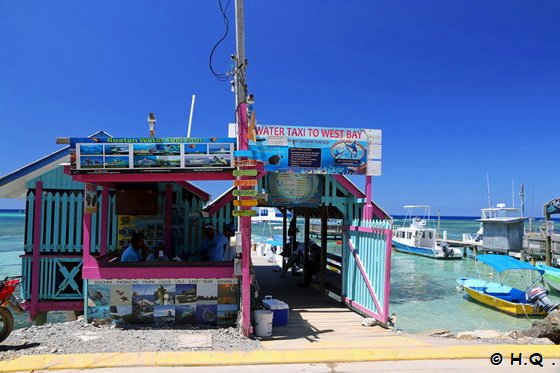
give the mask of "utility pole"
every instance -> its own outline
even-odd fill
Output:
[[[248,150],[248,138],[247,134],[248,130],[247,107],[247,87],[245,79],[246,76],[244,22],[244,5],[243,0],[235,0],[235,7],[236,29],[236,41],[235,74],[234,78],[236,99],[237,131],[237,141],[239,150]],[[242,272],[241,276],[242,286],[242,297],[241,301],[242,321],[242,327],[244,335],[249,336],[252,331],[250,319],[251,315],[251,276],[250,272],[251,220],[251,216],[240,216],[238,221],[241,233],[242,241]],[[250,207],[240,206],[240,210],[250,209]],[[247,187],[237,187],[244,190]],[[243,177],[237,177],[238,180]]]

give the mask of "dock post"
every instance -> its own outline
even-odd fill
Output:
[[[40,270],[41,265],[40,250],[41,246],[42,230],[43,191],[43,181],[37,181],[35,187],[34,213],[33,220],[33,256],[31,280],[31,301],[29,315],[34,325],[43,325],[46,321],[46,313],[40,313],[39,310]]]

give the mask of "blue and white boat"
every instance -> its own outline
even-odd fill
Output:
[[[392,242],[396,250],[400,252],[418,255],[438,259],[462,259],[462,251],[458,248],[452,248],[445,242],[438,243],[436,229],[427,226],[430,221],[430,205],[405,205],[406,214],[402,227],[393,227],[393,235]],[[422,212],[421,217],[415,216],[416,212]]]

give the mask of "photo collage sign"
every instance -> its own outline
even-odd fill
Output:
[[[224,279],[139,279],[87,280],[87,321],[91,322],[97,319],[110,320],[115,323],[138,324],[156,324],[173,325],[178,324],[216,326],[232,326],[236,324],[239,308],[239,291],[238,280],[233,278]]]
[[[235,146],[235,139],[223,138],[107,138],[100,142],[96,142],[89,139],[71,139],[71,168],[74,173],[116,173],[137,172],[186,171],[199,171],[210,172],[233,168],[233,153]]]

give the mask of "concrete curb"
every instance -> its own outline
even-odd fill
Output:
[[[493,354],[500,353],[506,361],[512,354],[517,358],[521,353],[524,359],[535,353],[540,353],[544,359],[560,359],[560,347],[547,345],[464,345],[460,346],[424,347],[361,349],[356,348],[348,349],[269,350],[228,352],[224,351],[118,353],[20,356],[12,360],[0,362],[0,372],[8,372],[42,370],[81,369],[111,368],[122,367],[165,367],[188,366],[219,366],[242,365],[277,364],[322,363],[368,362],[377,361],[426,360],[474,359],[489,359]]]

